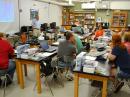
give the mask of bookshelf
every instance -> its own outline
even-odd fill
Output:
[[[96,15],[95,17],[95,12],[91,12],[93,13],[86,13],[84,19],[84,24],[88,26],[87,27],[90,29],[94,29],[93,28],[95,25],[95,21]]]
[[[63,11],[63,12],[62,16],[63,14],[62,19],[62,25],[72,25],[77,21],[79,21],[81,25],[82,26],[87,25],[87,27],[92,29],[95,25],[95,20],[96,16],[95,18],[95,12],[91,12],[81,11],[72,11],[68,9],[64,8]]]
[[[112,28],[126,28],[127,26],[127,22],[128,12],[124,11],[119,11],[121,12],[113,12],[112,20],[111,25]]]

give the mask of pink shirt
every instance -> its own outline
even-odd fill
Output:
[[[129,54],[130,54],[130,42],[125,42],[124,44],[126,47]]]

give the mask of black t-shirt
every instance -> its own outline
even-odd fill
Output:
[[[127,51],[127,49],[124,50],[122,49],[118,46],[114,47],[112,50],[112,54],[116,56],[116,59],[114,61],[115,65],[119,67],[120,69],[121,70],[126,73],[129,73],[130,75],[130,56]]]

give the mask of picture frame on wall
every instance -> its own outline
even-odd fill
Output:
[[[34,18],[39,15],[39,10],[35,9],[30,9],[30,20],[36,19]]]
[[[102,22],[102,18],[101,17],[97,17],[96,22]]]

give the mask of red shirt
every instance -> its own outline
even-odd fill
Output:
[[[104,32],[104,30],[99,30],[95,32],[95,38],[98,38],[99,36],[103,36]]]
[[[13,47],[11,45],[7,40],[2,40],[2,38],[0,38],[0,69],[3,69],[8,68],[9,59],[9,55],[13,55],[14,53]]]

